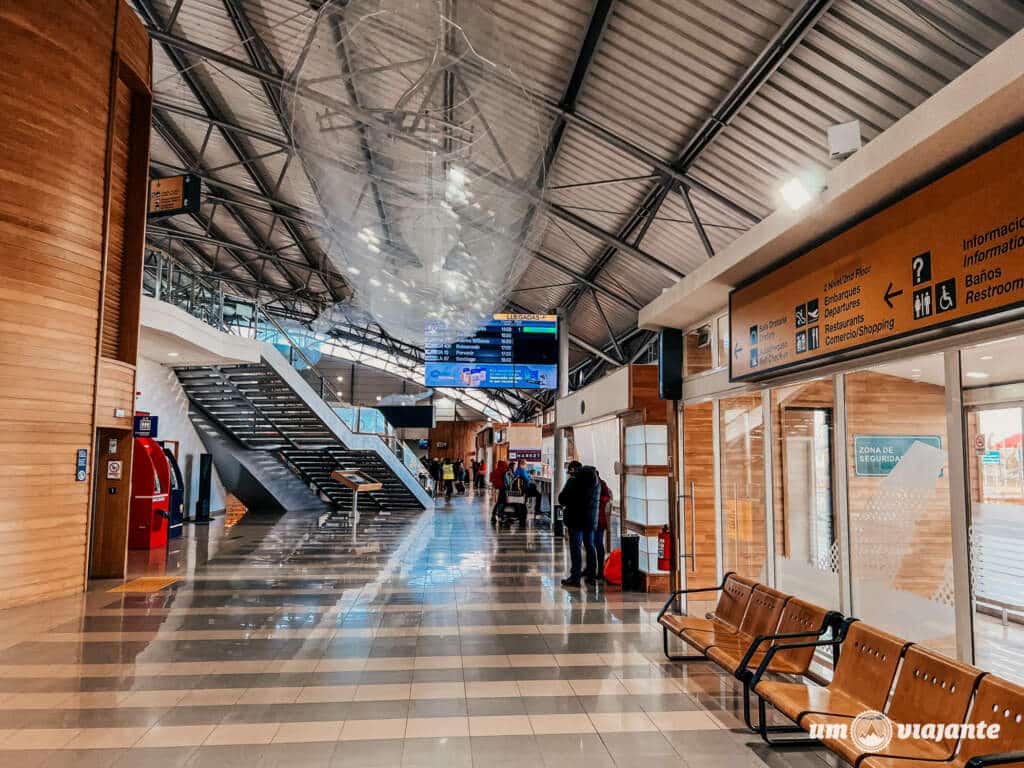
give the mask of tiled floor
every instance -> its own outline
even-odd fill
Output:
[[[175,564],[183,580],[155,594],[111,594],[111,584],[98,584],[86,595],[0,613],[0,766],[177,767],[460,766],[719,766],[819,768],[829,763],[821,753],[772,751],[737,726],[737,686],[707,664],[666,664],[654,619],[662,598],[603,589],[565,590],[559,586],[567,554],[546,529],[494,530],[489,524],[485,501],[469,498],[417,516],[365,518],[354,531],[347,523],[317,529],[314,518],[295,512],[275,521],[249,519],[232,529],[195,530],[176,550]]]

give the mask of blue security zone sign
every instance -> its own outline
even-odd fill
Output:
[[[982,456],[982,464],[990,464],[997,465],[1001,463],[1001,453],[997,450],[994,450],[988,451]]]
[[[941,440],[939,436],[905,435],[854,435],[855,457],[855,475],[861,477],[887,477],[915,442],[920,442],[941,450]]]
[[[76,451],[76,482],[83,482],[87,480],[88,450],[83,448]]]

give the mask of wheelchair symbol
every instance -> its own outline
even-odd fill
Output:
[[[956,308],[956,288],[955,279],[950,279],[939,283],[936,287],[936,309],[937,313],[943,313]]]

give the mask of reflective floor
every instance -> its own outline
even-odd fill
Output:
[[[827,758],[817,751],[772,751],[737,726],[737,686],[707,664],[666,664],[655,619],[662,597],[600,589],[564,590],[559,584],[568,555],[546,529],[496,531],[489,525],[486,500],[468,498],[420,515],[362,519],[355,531],[346,523],[317,528],[315,518],[296,512],[275,520],[248,518],[235,527],[191,530],[174,558],[181,581],[149,594],[110,592],[114,584],[98,584],[86,595],[0,613],[0,766],[35,766],[217,766],[544,766],[822,766]],[[133,559],[133,568],[152,570],[152,565]]]

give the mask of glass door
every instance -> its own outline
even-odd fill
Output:
[[[719,579],[717,557],[718,543],[715,478],[714,407],[711,402],[684,405],[683,418],[682,482],[679,487],[679,510],[680,527],[678,547],[681,582],[683,589],[708,587],[716,585]],[[695,615],[708,602],[711,609],[717,598],[712,592],[688,602],[688,610]]]
[[[754,393],[725,398],[719,400],[719,456],[720,460],[723,551],[723,569],[763,582],[767,582],[767,555],[764,434],[764,413],[762,394]]]
[[[967,459],[969,484],[969,530],[975,663],[981,667],[1018,682],[1024,681],[1024,562],[1021,557],[1024,546],[1024,463],[1022,459],[1022,436],[1024,432],[1024,407],[1018,404],[1001,404],[969,409],[966,414]]]
[[[835,511],[833,506],[834,464],[833,450],[834,386],[832,379],[819,379],[773,390],[771,394],[773,447],[773,497],[776,586],[782,591],[805,597],[813,602],[837,610],[841,608],[839,567],[840,559]]]

